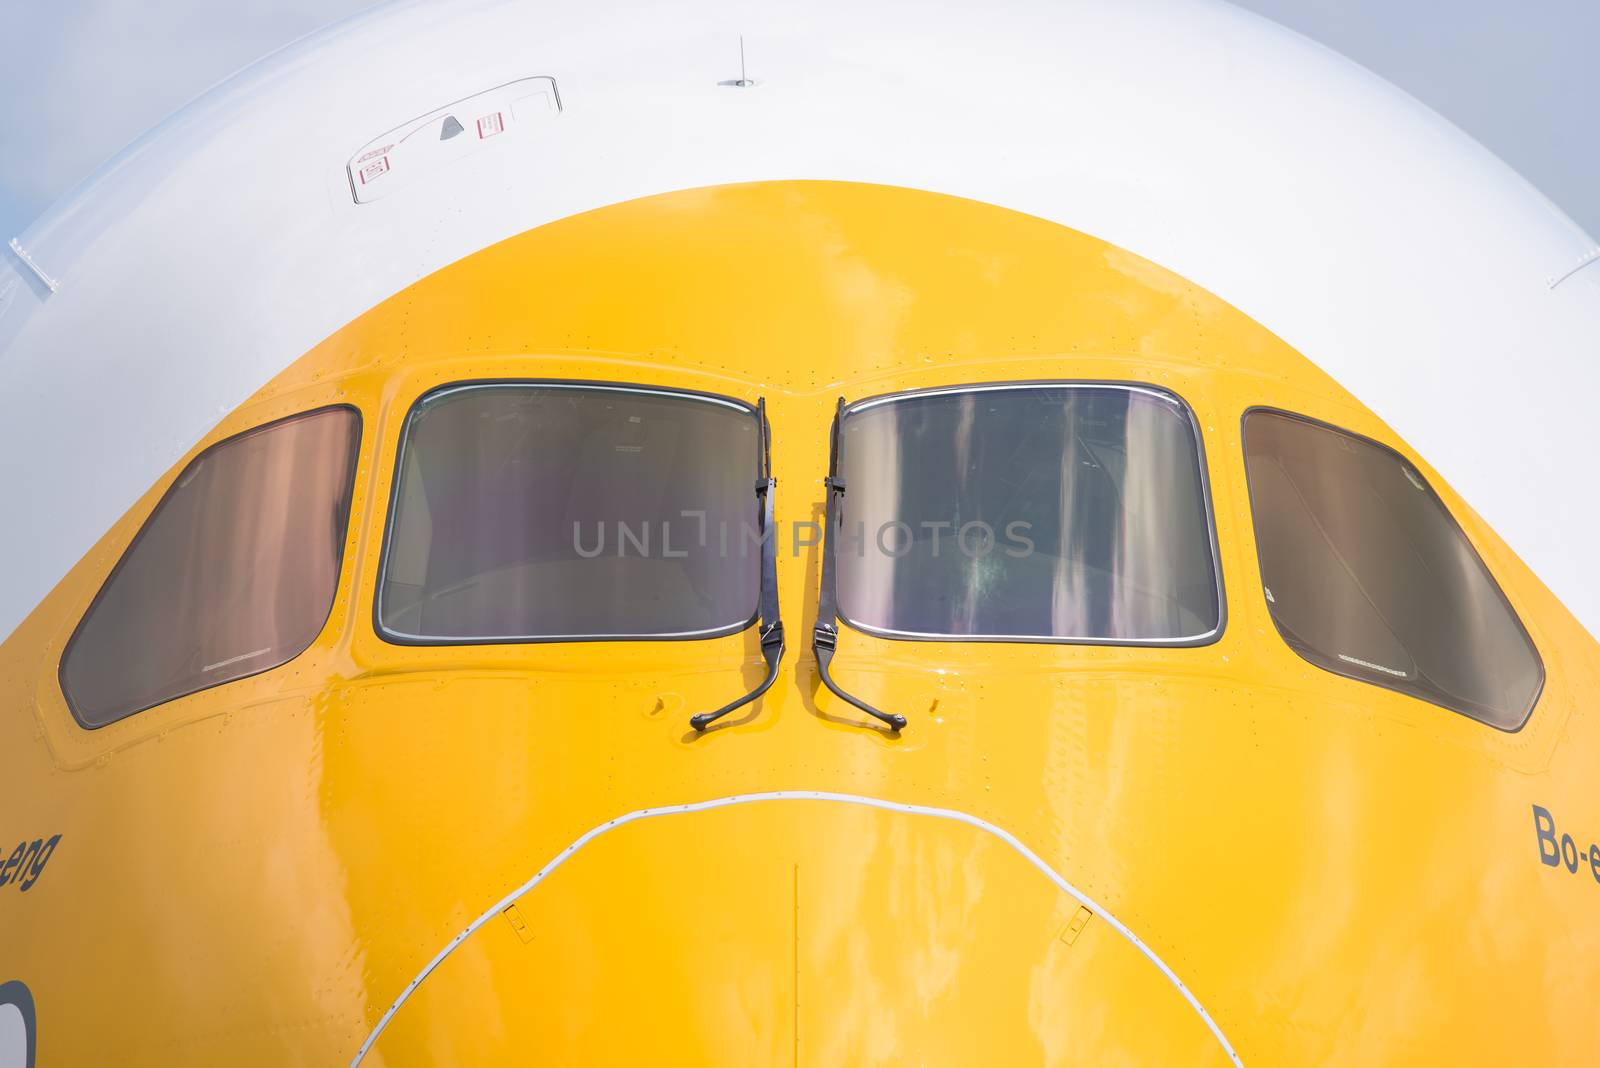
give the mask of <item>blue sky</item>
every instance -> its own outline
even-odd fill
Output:
[[[269,51],[370,4],[365,0],[79,0],[69,3],[18,2],[3,17],[9,49],[0,70],[0,243],[18,233],[58,196],[139,134],[212,84]],[[1600,37],[1600,2],[1590,0],[1322,0],[1237,0],[1240,5],[1272,18],[1356,60],[1418,97],[1509,162],[1590,232],[1600,237],[1600,136],[1596,136],[1593,54]]]

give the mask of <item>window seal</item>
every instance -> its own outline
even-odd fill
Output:
[[[163,492],[98,588],[94,597],[82,612],[57,661],[57,687],[75,723],[84,730],[95,731],[110,727],[158,707],[274,671],[295,661],[322,637],[339,599],[339,590],[344,582],[350,534],[354,518],[353,501],[365,431],[365,421],[361,408],[349,403],[336,403],[293,413],[246,429],[209,445],[184,464]],[[176,696],[139,707],[101,724],[85,723],[65,682],[66,663],[84,628],[117,576],[131,558],[187,471],[217,450],[249,437],[270,431],[284,424],[329,413],[343,410],[354,415],[356,422],[350,453],[350,481],[345,490],[347,499],[344,529],[333,587],[334,593],[316,635],[309,644],[287,659],[263,666],[254,671],[220,680]]]
[[[1246,463],[1246,486],[1259,586],[1265,590],[1266,581],[1262,570],[1260,546],[1255,536],[1256,501],[1253,487],[1248,476],[1248,456],[1245,443],[1245,423],[1252,414],[1265,413],[1298,421],[1373,446],[1397,460],[1421,480],[1425,491],[1436,504],[1450,525],[1470,549],[1511,619],[1525,639],[1539,669],[1539,684],[1522,719],[1513,727],[1503,727],[1465,711],[1385,684],[1379,679],[1342,670],[1313,660],[1298,650],[1286,635],[1268,605],[1268,615],[1282,644],[1299,659],[1329,674],[1388,691],[1428,706],[1442,709],[1503,734],[1516,735],[1532,720],[1548,681],[1548,673],[1543,655],[1537,643],[1474,541],[1467,533],[1453,512],[1421,471],[1419,464],[1399,449],[1383,441],[1315,417],[1270,405],[1252,405],[1240,415],[1240,459]]]
[[[426,404],[446,395],[478,389],[521,386],[592,390],[686,398],[717,404],[748,414],[753,419],[759,418],[757,406],[731,396],[708,391],[606,380],[497,377],[493,378],[456,380],[429,388],[414,399],[402,420],[394,458],[370,619],[376,636],[387,645],[414,648],[437,648],[469,646],[575,644],[605,642],[705,641],[740,633],[755,625],[759,617],[759,595],[749,617],[740,622],[704,631],[659,634],[561,635],[436,637],[407,635],[389,630],[382,621],[382,594],[388,569],[407,442],[413,420]]]
[[[1025,635],[953,635],[890,630],[855,621],[840,612],[838,620],[856,631],[889,640],[902,641],[979,643],[1142,648],[1199,648],[1215,644],[1223,638],[1228,624],[1228,609],[1209,466],[1203,432],[1192,405],[1176,390],[1136,380],[1084,379],[1031,379],[973,383],[915,389],[866,397],[845,405],[837,417],[841,434],[844,419],[856,412],[892,402],[926,396],[988,392],[1021,389],[1099,389],[1146,394],[1173,406],[1187,418],[1196,448],[1197,469],[1217,596],[1218,614],[1216,626],[1198,635],[1175,639],[1114,639],[1101,637]]]

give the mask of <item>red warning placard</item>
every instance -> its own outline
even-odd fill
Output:
[[[359,179],[363,185],[367,184],[390,170],[390,164],[388,156],[382,156],[363,164],[358,172]]]
[[[479,151],[499,153],[513,146],[529,147],[530,139],[523,130],[560,115],[560,102],[552,79],[542,76],[510,82],[445,105],[371,139],[349,156],[344,167],[355,203],[362,204],[386,197],[431,176],[445,174],[447,166]],[[458,182],[490,173],[486,169],[468,167],[447,172]]]

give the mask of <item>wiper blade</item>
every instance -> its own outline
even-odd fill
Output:
[[[757,687],[739,698],[711,712],[699,713],[690,718],[690,725],[696,731],[702,731],[722,717],[760,698],[775,682],[786,647],[778,600],[776,569],[777,532],[774,520],[774,502],[776,481],[771,474],[770,435],[763,397],[757,407],[758,437],[757,447],[758,477],[755,487],[760,518],[760,547],[761,557],[759,607],[760,613],[759,646],[767,667],[766,675]]]
[[[843,398],[838,399],[830,443],[829,474],[825,481],[827,491],[819,598],[818,619],[814,629],[812,646],[820,677],[827,688],[837,697],[886,724],[893,730],[898,731],[908,725],[904,715],[883,712],[840,688],[831,677],[830,666],[837,645],[838,623],[834,554],[834,529],[842,523],[842,509],[839,503],[845,492],[845,483],[838,475],[838,454],[844,404]]]

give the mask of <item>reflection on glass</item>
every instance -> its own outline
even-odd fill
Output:
[[[1220,628],[1220,599],[1197,435],[1187,409],[1165,392],[1121,386],[1053,385],[968,388],[866,402],[846,411],[840,439],[840,471],[845,483],[840,527],[835,531],[841,615],[860,628],[901,635],[1084,641],[1177,643],[1206,640]]]
[[[279,421],[223,442],[198,456],[169,489],[100,593],[73,638],[62,663],[61,683],[73,712],[85,726],[98,727],[157,704],[286,663],[312,644],[331,610],[341,564],[361,419],[352,409],[334,408]]]
[[[1274,623],[1287,642],[1303,657],[1331,671],[1416,696],[1507,730],[1523,724],[1543,684],[1543,669],[1533,645],[1470,543],[1424,480],[1399,454],[1368,440],[1282,413],[1254,410],[1245,419],[1245,449],[1254,523],[1266,596]]]
[[[673,392],[618,387],[515,383],[449,387],[424,398],[407,420],[379,599],[379,622],[389,638],[417,642],[505,641],[570,638],[704,636],[739,629],[754,615],[759,579],[755,485],[757,428],[752,410],[729,401]]]

